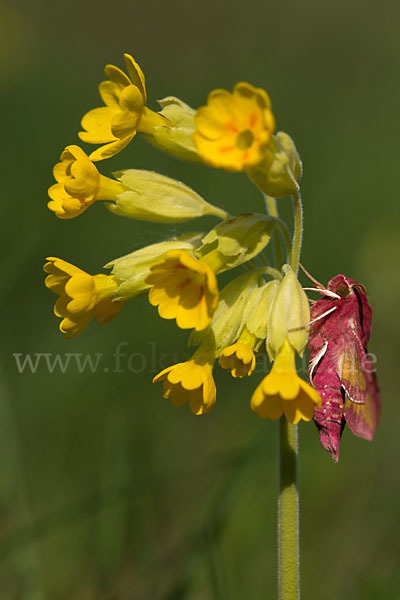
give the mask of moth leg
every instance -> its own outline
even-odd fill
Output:
[[[342,299],[342,297],[334,292],[330,290],[322,288],[321,288],[304,287],[303,290],[310,291],[315,291],[322,294],[335,299]]]
[[[300,330],[305,328],[311,325],[317,321],[323,318],[337,309],[337,306],[335,306],[325,312],[317,317],[313,319],[304,325],[299,327],[295,328],[288,329],[289,332]]]
[[[309,279],[314,282],[316,286],[320,288],[321,288],[325,287],[313,277],[305,268],[300,262],[299,265],[302,270]]]

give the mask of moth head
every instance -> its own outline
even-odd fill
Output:
[[[342,274],[338,274],[330,280],[328,284],[327,289],[334,292],[343,298],[346,298],[355,293],[355,290],[359,290],[366,295],[366,291],[363,285],[352,279]]]

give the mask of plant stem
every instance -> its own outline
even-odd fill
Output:
[[[296,274],[298,273],[301,249],[302,244],[303,224],[303,211],[301,197],[298,191],[293,197],[294,226],[294,232],[292,246],[291,261],[291,265],[293,270]]]
[[[283,264],[283,253],[281,240],[278,232],[274,230],[273,234],[273,238],[275,254],[276,265],[278,269],[281,269]],[[273,217],[279,218],[277,206],[276,199],[270,196],[264,194],[265,203],[268,214]]]
[[[279,422],[279,435],[278,439],[279,455],[279,491],[278,514],[278,580],[279,600],[300,600],[299,539],[299,504],[297,474],[297,459],[298,455],[297,438],[297,426],[289,423],[283,415]]]
[[[278,228],[280,232],[286,248],[287,259],[286,261],[287,263],[291,263],[291,250],[292,242],[289,230],[285,222],[280,219],[278,219],[276,223],[276,227]]]

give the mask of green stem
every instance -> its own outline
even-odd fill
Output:
[[[297,459],[298,455],[297,438],[297,426],[289,423],[284,416],[280,419],[278,444],[279,450],[279,492],[278,515],[278,580],[279,600],[300,600],[299,541],[299,504],[297,474]]]
[[[290,263],[291,261],[291,250],[292,242],[290,234],[288,227],[285,222],[280,219],[279,218],[276,222],[276,226],[279,230],[283,239],[286,249],[287,258],[287,262]]]
[[[283,264],[283,252],[281,240],[278,232],[274,231],[273,235],[273,239],[275,254],[276,264],[278,269],[281,269]],[[279,218],[276,200],[274,197],[264,194],[265,203],[268,214],[273,217]]]
[[[283,277],[281,271],[279,271],[279,270],[269,266],[264,266],[266,267],[260,267],[258,270],[263,273],[265,273],[269,275],[274,279],[281,281]]]
[[[299,268],[299,264],[301,251],[302,242],[303,226],[303,211],[301,197],[299,191],[293,197],[293,201],[294,223],[295,221],[292,247],[291,264],[293,271],[297,274]]]

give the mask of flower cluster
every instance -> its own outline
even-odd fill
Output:
[[[55,184],[50,187],[48,208],[60,219],[76,218],[99,200],[114,214],[150,222],[177,223],[210,215],[219,220],[211,230],[170,237],[109,262],[106,266],[112,273],[91,275],[58,258],[49,258],[45,266],[46,286],[59,296],[53,312],[61,319],[60,330],[70,338],[81,332],[95,316],[101,325],[116,317],[127,301],[144,293],[163,319],[175,320],[179,328],[191,330],[189,345],[197,347],[188,361],[169,366],[154,377],[154,382],[163,382],[163,395],[175,406],[186,405],[196,415],[208,413],[214,406],[217,393],[212,371],[216,362],[236,379],[251,376],[255,371],[257,357],[267,354],[272,364],[270,371],[256,387],[250,402],[251,409],[262,418],[276,420],[283,416],[292,424],[313,419],[315,407],[321,407],[321,397],[314,387],[299,377],[295,362],[296,354],[302,356],[307,345],[311,320],[309,301],[297,277],[302,233],[302,214],[299,189],[302,167],[295,145],[288,134],[276,131],[270,98],[264,90],[244,82],[237,83],[231,92],[217,88],[209,94],[206,105],[195,110],[178,98],[169,96],[160,101],[160,110],[154,111],[148,107],[144,73],[132,56],[125,54],[126,73],[112,64],[105,67],[107,79],[100,84],[99,90],[104,106],[89,111],[82,119],[81,141],[99,146],[88,155],[77,145],[66,146],[54,170]],[[149,143],[170,155],[230,171],[243,171],[258,188],[268,210],[232,216],[220,207],[211,205],[187,185],[158,173],[135,168],[117,172],[110,178],[100,173],[95,163],[116,155],[132,141],[137,134],[142,134]],[[278,198],[293,197],[295,221],[293,236],[278,214]],[[219,290],[218,275],[228,271],[236,272],[224,289]]]

